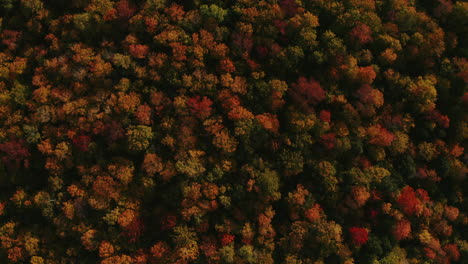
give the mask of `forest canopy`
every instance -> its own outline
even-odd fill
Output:
[[[0,0],[0,262],[42,264],[227,264],[335,264],[432,264],[468,263],[468,184],[467,179],[468,113],[468,2],[460,0],[197,0],[193,1],[169,0]]]

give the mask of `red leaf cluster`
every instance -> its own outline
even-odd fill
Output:
[[[21,139],[17,140],[11,139],[10,141],[0,144],[0,151],[4,152],[6,155],[2,157],[2,160],[8,167],[13,168],[19,168],[22,161],[25,161],[25,165],[27,166],[28,162],[26,158],[30,156],[28,149],[25,145],[25,141]]]
[[[358,227],[350,227],[349,230],[350,235],[353,242],[356,246],[361,246],[368,242],[368,231],[366,228]]]
[[[202,99],[199,95],[196,96],[191,98],[187,100],[186,104],[190,109],[191,113],[196,115],[196,116],[200,118],[204,118],[208,117],[211,113],[212,109],[211,106],[213,103],[210,99],[205,96],[204,95]]]
[[[293,83],[290,90],[292,94],[294,99],[301,101],[305,101],[307,103],[316,104],[324,100],[326,94],[325,90],[321,87],[320,83],[311,77],[308,80],[304,77],[299,77],[297,83]]]
[[[356,24],[350,32],[349,34],[350,38],[356,41],[361,45],[366,44],[370,42],[372,42],[373,38],[372,37],[372,31],[369,26],[363,23],[359,22],[356,23]]]

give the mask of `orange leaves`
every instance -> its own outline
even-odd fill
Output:
[[[162,160],[162,159],[155,154],[153,153],[150,153],[146,154],[142,165],[142,169],[149,175],[152,176],[162,171],[164,167]]]
[[[118,200],[120,196],[119,184],[111,177],[107,175],[105,176],[98,176],[93,182],[92,189],[95,195],[102,197],[100,198]]]
[[[64,202],[62,208],[62,210],[64,214],[68,219],[72,220],[75,214],[74,205],[69,202]]]
[[[25,253],[23,248],[16,246],[7,250],[8,256],[8,258],[10,261],[17,262],[24,259],[25,257]]]
[[[136,213],[134,210],[128,209],[127,209],[118,216],[118,220],[117,221],[119,225],[123,228],[127,227],[134,219],[136,217]]]
[[[120,109],[121,110],[125,112],[134,112],[140,103],[140,99],[138,94],[134,92],[129,92],[131,93],[127,94],[120,92],[118,94],[118,105]]]
[[[175,60],[178,61],[183,61],[187,60],[186,52],[187,48],[187,46],[182,44],[178,42],[174,42],[169,44],[169,45],[172,49],[172,54]]]
[[[459,209],[455,207],[449,206],[446,205],[444,209],[444,213],[445,217],[451,221],[455,221],[458,218],[459,214]]]
[[[298,188],[293,192],[288,194],[288,200],[291,205],[297,205],[302,206],[305,202],[306,197],[310,194],[308,190],[301,184],[299,184],[295,187]]]
[[[305,216],[311,223],[315,222],[321,218],[321,213],[323,210],[319,204],[315,204],[314,206],[310,208],[305,211]]]
[[[367,129],[367,133],[369,138],[369,143],[379,146],[387,147],[391,145],[392,141],[395,139],[395,135],[387,130],[387,129],[378,124],[372,126]]]
[[[132,162],[128,160],[122,159],[118,159],[117,162],[113,163],[108,166],[108,170],[110,174],[119,180],[125,185],[129,184],[132,180],[134,175],[134,167]]]
[[[15,50],[17,47],[17,42],[21,39],[22,33],[23,32],[10,30],[5,29],[0,35],[0,36],[2,40],[2,44],[6,45],[8,49],[13,50]]]
[[[237,147],[238,141],[233,137],[229,134],[228,130],[225,129],[215,134],[213,141],[213,145],[223,150],[228,153],[231,153],[235,151]]]
[[[205,95],[202,99],[201,97],[197,95],[197,96],[191,98],[186,101],[187,105],[192,113],[193,114],[202,119],[204,119],[208,117],[211,113],[212,109],[211,110],[212,101],[208,98]]]
[[[97,230],[93,229],[88,229],[81,237],[81,242],[83,246],[84,246],[86,250],[91,251],[97,248],[98,243],[95,241],[95,237],[97,232]]]
[[[99,256],[102,258],[107,258],[113,255],[114,253],[114,248],[112,244],[108,241],[103,241],[100,243],[99,250]]]
[[[137,110],[135,113],[135,115],[140,125],[149,125],[152,123],[151,116],[152,111],[151,107],[146,104],[145,104],[138,106]]]
[[[279,121],[276,116],[275,114],[266,113],[264,114],[260,114],[256,116],[255,117],[265,129],[270,131],[274,133],[278,133],[279,125]]]
[[[430,199],[426,191],[422,189],[418,189],[415,191],[411,186],[407,186],[402,189],[400,194],[397,198],[398,205],[401,207],[404,213],[410,216],[415,215],[420,216],[424,211],[424,214],[430,213],[425,210],[425,202],[429,201]]]
[[[183,17],[185,14],[184,9],[183,11],[183,6],[173,3],[170,7],[166,8],[165,7],[165,11],[168,15],[171,21],[176,22],[183,19]]]
[[[354,202],[354,208],[358,208],[364,206],[367,201],[370,197],[371,195],[367,188],[363,186],[354,186],[351,191],[351,194],[353,198]]]
[[[108,76],[112,71],[112,67],[111,63],[107,62],[106,62],[99,56],[89,63],[90,68],[89,68],[92,73],[98,78],[100,78]]]
[[[375,79],[377,76],[377,75],[373,67],[371,66],[368,66],[364,67],[359,67],[358,74],[358,80],[365,84],[372,84]]]
[[[130,45],[129,46],[129,51],[132,56],[136,58],[142,59],[146,57],[149,51],[149,47],[147,45],[137,44],[132,44]]]
[[[406,219],[401,219],[403,220],[398,221],[394,227],[392,233],[393,231],[393,234],[397,240],[402,240],[406,238],[410,235],[411,231],[411,223],[410,221]]]
[[[362,103],[370,105],[377,107],[381,107],[384,103],[384,98],[383,93],[376,89],[371,88],[371,86],[367,84],[363,84],[360,89],[356,92],[357,96]]]
[[[218,187],[216,184],[210,183],[204,183],[202,187],[202,191],[204,195],[207,199],[214,200],[218,195],[219,194]]]
[[[235,65],[233,63],[230,59],[224,59],[220,61],[219,66],[220,71],[230,73],[234,72],[236,69]]]
[[[150,250],[151,256],[157,259],[160,259],[167,255],[170,250],[169,246],[165,242],[161,241],[159,241],[150,248]]]

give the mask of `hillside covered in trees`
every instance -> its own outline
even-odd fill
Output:
[[[142,0],[0,0],[0,263],[61,264],[427,264],[468,263],[468,182],[467,178],[468,100],[468,2],[460,0]]]

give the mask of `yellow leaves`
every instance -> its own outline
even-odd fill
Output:
[[[198,245],[195,241],[191,241],[184,246],[179,248],[177,251],[179,257],[185,261],[195,261],[199,256],[199,252]]]
[[[383,179],[383,178],[387,177],[391,175],[390,171],[384,168],[376,166],[370,166],[372,167],[365,168],[363,172],[364,172],[367,178],[372,182],[380,183]]]
[[[402,153],[406,151],[408,147],[409,142],[409,138],[407,134],[406,134],[402,132],[398,131],[396,132],[395,133],[395,140],[393,141],[392,142],[390,147],[392,151],[396,152],[397,153]]]
[[[437,99],[437,91],[435,86],[437,83],[437,78],[433,75],[428,75],[423,77],[419,76],[415,82],[411,82],[407,87],[408,91],[411,95],[415,97],[417,107],[418,107],[421,112],[429,111],[435,109],[435,102]]]
[[[129,69],[131,65],[132,61],[131,57],[128,55],[124,55],[119,53],[115,53],[112,59],[112,60],[114,64],[125,69]]]
[[[224,129],[223,130],[215,134],[212,142],[214,146],[218,147],[219,148],[228,153],[231,153],[235,151],[237,147],[238,141],[233,137],[229,134],[228,130]]]
[[[68,157],[71,156],[71,147],[69,143],[65,142],[60,142],[60,143],[56,145],[56,147],[54,151],[54,155],[56,156],[59,161],[62,161]]]
[[[32,264],[45,264],[44,259],[42,257],[38,256],[32,256],[30,262]]]
[[[202,163],[202,160],[199,158],[205,154],[203,151],[197,150],[189,150],[188,152],[188,156],[184,160],[180,160],[176,162],[175,166],[178,172],[186,174],[191,177],[192,177],[198,176],[207,170],[205,168]]]
[[[418,240],[419,238],[420,242],[426,245],[430,245],[433,242],[434,238],[429,232],[427,229],[423,229],[418,235]]]
[[[114,209],[109,211],[103,218],[102,216],[102,220],[104,220],[107,224],[112,225],[116,224],[120,214],[122,213],[122,209],[118,207]]]
[[[326,161],[321,161],[318,165],[317,167],[320,175],[323,177],[334,177],[336,173],[336,169],[335,168],[330,162]]]
[[[152,128],[148,126],[140,125],[136,125],[138,126],[130,126],[127,132],[129,147],[130,150],[135,151],[142,151],[148,148],[152,139],[153,135]]]
[[[122,255],[118,256],[114,256],[107,258],[100,262],[100,264],[129,264],[133,263],[132,259],[130,256],[126,255]]]
[[[7,222],[1,227],[0,228],[0,234],[3,236],[12,236],[14,234],[15,228],[17,224],[13,222]]]
[[[64,104],[62,109],[66,115],[85,115],[87,112],[86,105],[87,107],[88,101],[85,99],[82,98],[77,100],[68,102]]]
[[[295,112],[291,112],[290,123],[294,129],[294,130],[301,131],[306,131],[312,129],[315,124],[316,120],[316,116],[312,114],[307,114],[294,111]]]
[[[421,158],[427,161],[430,161],[434,159],[438,154],[438,152],[435,145],[433,143],[429,142],[423,142],[418,145],[418,153]]]
[[[10,199],[16,206],[22,206],[25,202],[26,198],[26,194],[27,195],[25,191],[21,189],[20,189],[16,191]]]
[[[35,255],[38,253],[39,249],[39,240],[38,238],[27,235],[24,239],[24,247],[26,251],[30,256]]]
[[[107,12],[113,8],[114,4],[112,1],[108,0],[93,0],[85,9],[85,10],[93,12],[96,12],[104,16]]]

